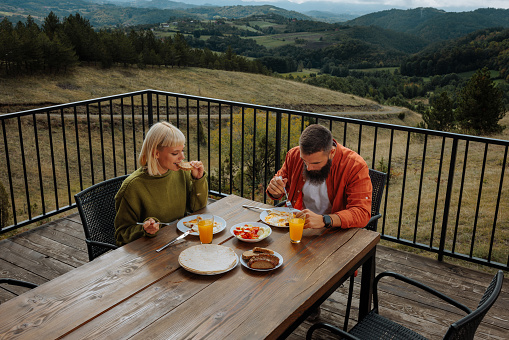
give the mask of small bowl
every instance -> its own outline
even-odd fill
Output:
[[[239,240],[245,242],[251,243],[255,243],[260,241],[270,236],[272,232],[272,229],[268,226],[262,223],[258,222],[242,222],[244,223],[239,223],[231,227],[230,231],[232,235],[236,237]],[[266,235],[262,237],[255,239],[244,239],[234,234],[234,230],[238,227],[241,227],[247,224],[249,224],[253,226],[257,226],[261,228],[268,229],[269,233]]]

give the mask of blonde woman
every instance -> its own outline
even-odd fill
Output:
[[[153,125],[146,135],[138,160],[140,167],[125,180],[115,198],[116,213],[115,224],[115,237],[119,246],[126,244],[141,237],[155,237],[159,229],[159,222],[170,222],[176,219],[184,217],[188,211],[193,212],[207,206],[208,185],[202,161],[190,161],[189,170],[182,170],[179,165],[184,159],[185,136],[179,129],[167,122],[160,122]],[[143,225],[136,224],[144,221]]]

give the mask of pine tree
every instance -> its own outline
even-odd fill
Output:
[[[478,133],[491,133],[501,131],[504,127],[498,124],[499,120],[503,118],[505,114],[505,109],[503,99],[503,93],[493,84],[488,68],[483,68],[482,70],[478,70],[470,79],[464,88],[460,92],[458,101],[457,116],[457,120],[462,128],[476,131]]]
[[[53,40],[55,35],[57,31],[61,26],[61,24],[59,18],[51,11],[45,19],[43,24],[42,27],[43,32],[47,35],[50,40]]]
[[[449,131],[453,128],[455,124],[454,117],[453,104],[447,92],[443,92],[437,97],[432,98],[432,107],[430,110],[423,114],[423,119],[428,129],[443,131]]]

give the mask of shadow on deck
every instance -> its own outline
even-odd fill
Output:
[[[87,262],[88,258],[81,221],[77,212],[66,217],[51,222],[6,240],[0,241],[0,276],[15,278],[41,284],[67,272]],[[492,278],[492,274],[484,273],[386,247],[380,245],[377,249],[376,272],[391,270],[416,279],[443,292],[465,304],[470,308],[475,309],[485,288]],[[463,316],[456,310],[436,308],[438,304],[426,296],[418,295],[420,301],[425,301],[425,304],[406,299],[412,295],[412,290],[393,290],[389,282],[381,286],[380,301],[381,308],[380,313],[413,329],[431,339],[441,339],[448,325]],[[476,339],[509,339],[509,282],[506,274],[503,290],[497,301],[484,319],[476,334]],[[332,294],[322,306],[320,320],[342,326],[345,312],[347,288],[347,284]],[[357,315],[358,296],[360,283],[357,279],[354,291],[354,298],[349,325],[354,326]],[[303,339],[310,323],[306,320],[288,339]],[[0,286],[0,303],[15,297],[13,293]],[[8,287],[18,294],[22,293],[26,288]],[[334,338],[324,334],[323,338]]]

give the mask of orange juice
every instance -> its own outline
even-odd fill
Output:
[[[206,217],[208,218],[203,218],[198,220],[198,227],[199,237],[202,244],[208,244],[212,243],[213,235],[213,225],[214,227],[213,217]]]
[[[299,243],[301,240],[303,232],[304,223],[305,223],[304,219],[300,218],[293,218],[289,220],[289,229],[290,239],[292,243]]]

